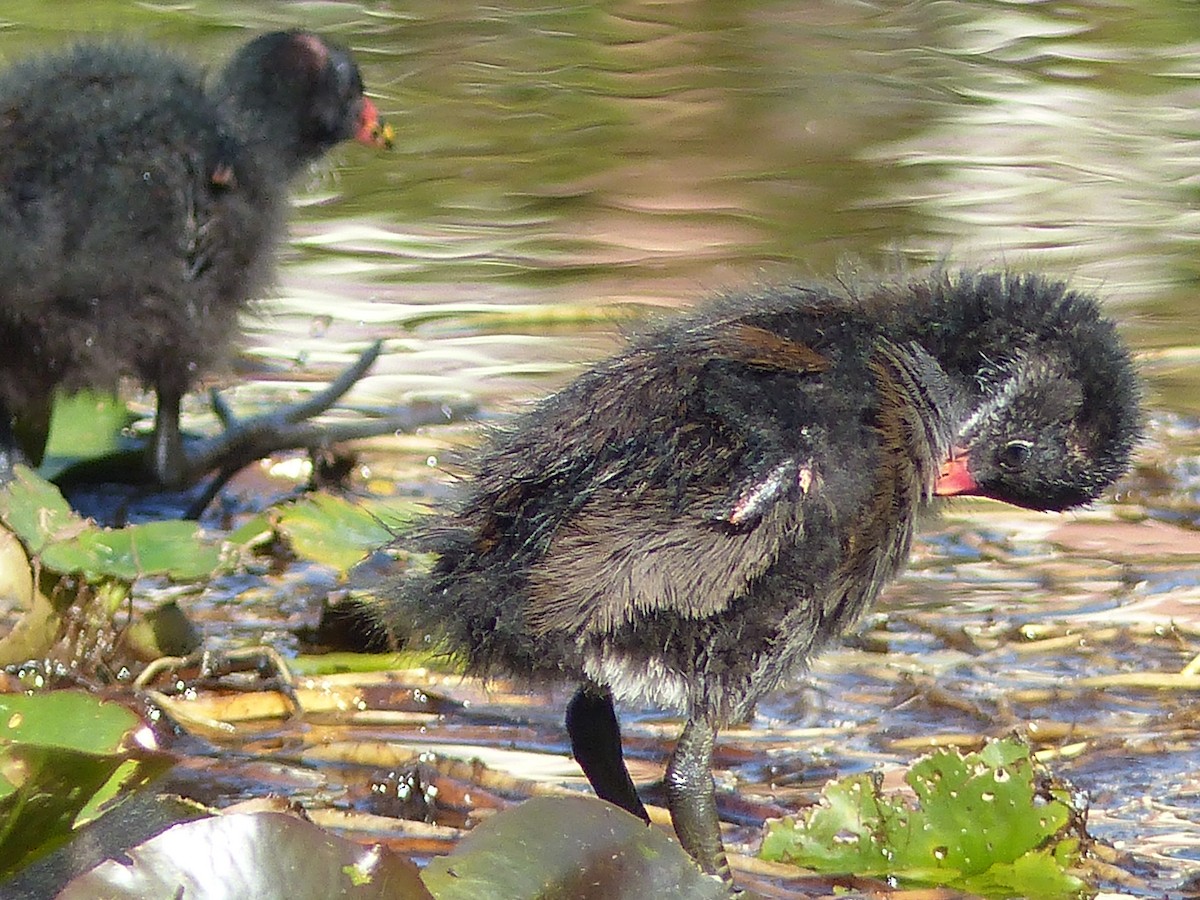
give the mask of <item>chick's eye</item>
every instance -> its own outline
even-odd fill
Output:
[[[1032,443],[1024,440],[1013,440],[1004,445],[998,453],[998,462],[1001,467],[1008,469],[1018,469],[1024,466],[1032,454]]]

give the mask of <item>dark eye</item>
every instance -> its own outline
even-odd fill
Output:
[[[1032,443],[1024,440],[1014,440],[1007,443],[999,452],[997,460],[1001,467],[1007,469],[1018,469],[1024,466],[1032,454]]]

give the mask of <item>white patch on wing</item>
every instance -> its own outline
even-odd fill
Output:
[[[752,519],[761,519],[769,505],[777,500],[794,484],[806,495],[812,482],[811,461],[804,465],[798,465],[795,459],[789,458],[775,467],[763,479],[741,493],[736,502],[728,518],[730,524],[741,525]]]

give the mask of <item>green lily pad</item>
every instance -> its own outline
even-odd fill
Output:
[[[75,829],[121,797],[144,785],[172,765],[171,757],[141,748],[138,738],[146,724],[134,711],[78,690],[31,694],[0,695],[0,769],[6,776],[0,786],[0,877],[12,873],[68,841]]]
[[[908,885],[943,885],[992,897],[1077,898],[1087,886],[1069,870],[1080,860],[1079,833],[1073,828],[1080,814],[1070,805],[1070,792],[1041,776],[1026,744],[1009,739],[991,743],[980,752],[963,755],[954,750],[940,750],[913,764],[905,779],[917,796],[917,802],[881,793],[878,777],[863,774],[831,783],[823,790],[821,803],[802,816],[769,823],[761,854],[766,859],[788,862],[823,873],[868,875],[891,878]]]
[[[14,743],[34,744],[96,754],[117,752],[129,744],[135,731],[143,726],[143,721],[134,711],[118,703],[104,701],[85,691],[64,690],[29,694],[20,693],[0,695],[0,747]]]
[[[121,448],[123,433],[133,418],[125,406],[113,395],[82,391],[72,395],[59,394],[55,397],[48,438],[39,472],[44,478],[52,478],[62,471],[82,461],[105,456]]]
[[[61,574],[79,573],[92,581],[113,578],[129,582],[146,575],[165,575],[181,582],[208,577],[221,563],[220,548],[204,539],[196,523],[180,521],[151,522],[118,529],[101,528],[74,513],[57,488],[26,467],[16,466],[13,481],[0,489],[0,520],[18,536],[31,555],[38,558],[44,567]]]
[[[488,819],[469,833],[449,855],[431,860],[423,879],[436,900],[567,900],[583,896],[627,900],[715,900],[730,896],[725,885],[702,873],[682,848],[665,833],[614,806],[592,797],[538,797]]]
[[[164,575],[179,581],[197,580],[211,575],[221,562],[220,547],[203,540],[198,525],[185,521],[164,521],[134,525],[119,529],[90,528],[71,539],[48,544],[40,554],[42,564],[60,573],[81,573],[91,581],[108,577],[130,582],[145,575]]]
[[[90,900],[99,896],[112,900],[138,900],[149,897],[253,897],[259,900],[326,900],[330,898],[433,900],[413,863],[377,845],[371,847],[337,836],[295,816],[276,813],[218,815],[174,826],[146,842],[123,853],[121,860],[110,860],[72,881],[58,896],[59,900]]]
[[[373,551],[389,543],[394,537],[397,529],[419,515],[423,507],[413,502],[392,500],[358,504],[331,495],[313,494],[284,508],[278,514],[279,529],[289,540],[295,552],[301,557],[336,569],[343,574]]]
[[[29,468],[19,465],[14,468],[14,479],[0,489],[0,520],[18,536],[31,554],[36,555],[50,542],[77,533],[86,526],[85,521],[72,510],[56,487],[38,476]]]

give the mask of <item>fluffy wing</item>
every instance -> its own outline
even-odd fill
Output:
[[[740,324],[715,334],[690,334],[637,364],[638,369],[665,381],[644,387],[644,429],[618,443],[626,452],[577,460],[577,471],[587,471],[586,483],[573,495],[578,505],[554,521],[544,551],[529,567],[528,625],[536,632],[603,633],[655,610],[669,610],[693,619],[715,615],[745,593],[749,584],[773,564],[783,546],[804,536],[804,505],[819,476],[811,459],[808,435],[799,421],[779,421],[797,413],[784,409],[763,415],[767,396],[786,407],[799,382],[811,381],[828,367],[828,360],[803,344],[755,326]],[[598,393],[624,388],[616,378]],[[763,429],[765,419],[780,427]]]

